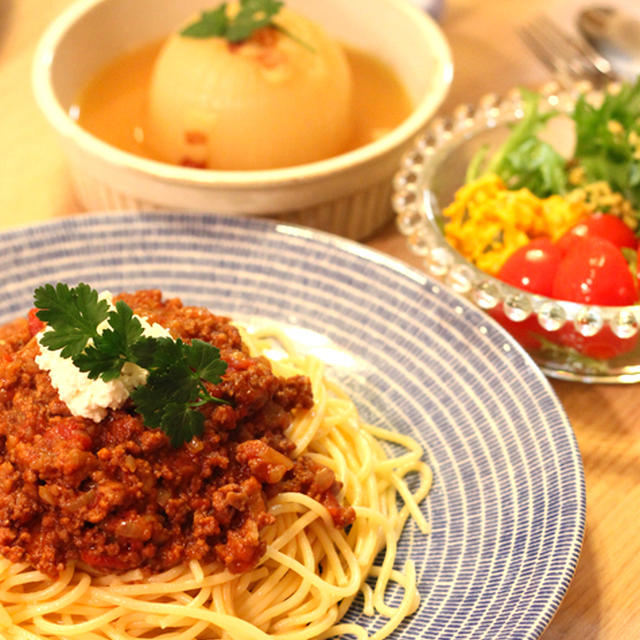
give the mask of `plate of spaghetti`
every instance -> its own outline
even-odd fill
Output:
[[[565,413],[542,373],[499,325],[424,274],[362,245],[317,231],[251,219],[183,213],[98,213],[5,232],[0,239],[0,636],[7,639],[311,640],[327,638],[538,638],[559,605],[575,570],[584,531],[585,493],[581,457]]]

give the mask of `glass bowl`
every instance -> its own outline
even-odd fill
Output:
[[[422,259],[426,271],[445,285],[469,299],[499,322],[515,337],[547,375],[556,378],[586,382],[631,383],[640,381],[640,305],[617,307],[579,304],[532,294],[508,285],[480,270],[468,261],[447,242],[443,234],[443,209],[452,202],[455,192],[464,182],[468,162],[482,146],[488,145],[490,154],[509,134],[509,125],[523,117],[523,99],[518,89],[502,97],[492,94],[482,97],[477,106],[461,105],[448,117],[436,119],[405,155],[394,179],[393,203],[398,227],[407,238],[410,249]],[[541,88],[540,110],[556,109],[564,113],[571,112],[578,95],[585,94],[589,100],[601,100],[602,93],[584,81],[566,89],[552,82]],[[568,118],[559,117],[551,121],[552,128],[545,134],[559,151],[569,152],[573,142],[573,131]],[[604,91],[616,89],[611,85]]]

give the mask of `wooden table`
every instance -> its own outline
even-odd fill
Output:
[[[544,640],[637,640],[640,636],[640,421],[634,412],[640,412],[640,386],[587,385],[553,381],[552,385],[560,397],[576,433],[585,466],[588,505],[586,534],[581,558],[573,581],[555,617],[544,634]],[[30,65],[36,41],[46,25],[70,0],[1,0],[0,5],[0,205],[0,228],[78,213],[80,208],[72,193],[64,159],[54,134],[35,106],[30,87]],[[504,92],[517,84],[538,85],[546,79],[546,70],[532,58],[518,39],[514,26],[523,21],[524,3],[513,0],[449,0],[441,21],[452,48],[455,66],[455,78],[443,112],[460,102],[473,101],[488,91]],[[420,268],[419,260],[408,251],[404,238],[390,225],[368,243]],[[555,10],[556,0],[528,0],[526,11]]]

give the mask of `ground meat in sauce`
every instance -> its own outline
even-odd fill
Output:
[[[340,486],[331,471],[306,458],[291,459],[294,444],[283,434],[295,411],[311,407],[313,401],[309,380],[301,376],[284,379],[274,376],[267,359],[250,357],[237,331],[226,318],[215,316],[206,309],[185,306],[177,299],[163,301],[158,291],[144,291],[121,296],[137,313],[168,328],[174,337],[205,340],[218,347],[229,368],[214,393],[230,401],[230,405],[205,405],[205,435],[175,450],[163,431],[146,429],[131,405],[110,412],[101,423],[72,416],[50,383],[48,373],[40,370],[34,360],[39,348],[33,334],[41,327],[32,315],[0,329],[0,553],[14,562],[26,562],[55,577],[69,561],[79,560],[109,574],[139,567],[156,573],[189,559],[218,560],[235,573],[253,568],[265,550],[260,531],[274,520],[266,509],[266,500],[282,491],[302,491],[327,506],[337,527],[353,522],[353,509],[343,506],[338,497]]]

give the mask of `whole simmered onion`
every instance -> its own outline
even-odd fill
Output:
[[[248,40],[235,44],[221,38],[198,39],[173,34],[161,50],[154,66],[149,92],[145,128],[145,144],[155,157],[166,162],[188,166],[227,170],[269,169],[313,162],[341,153],[348,145],[351,132],[351,76],[345,54],[321,27],[287,9],[282,9],[275,20],[282,30],[266,27],[255,32]]]

